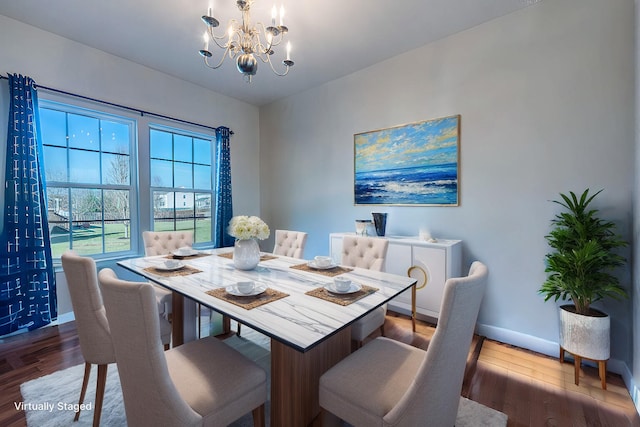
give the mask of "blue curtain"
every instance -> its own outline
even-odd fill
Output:
[[[226,247],[234,245],[234,238],[226,232],[228,224],[233,215],[232,206],[231,172],[230,155],[230,130],[226,127],[218,127],[216,131],[216,137],[217,141],[216,154],[217,175],[216,184],[216,197],[215,230],[214,243],[215,247]]]
[[[4,220],[0,234],[0,336],[22,330],[31,330],[47,324],[57,317],[57,304],[55,278],[52,262],[46,207],[45,189],[43,180],[42,147],[39,135],[39,119],[35,83],[31,78],[10,74],[9,79],[10,107],[9,112],[5,178]]]

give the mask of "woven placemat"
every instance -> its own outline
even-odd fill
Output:
[[[179,269],[170,271],[158,269],[154,267],[148,267],[143,270],[159,276],[167,277],[182,276],[203,272],[203,271],[193,267],[186,265],[184,267]]]
[[[202,257],[210,256],[212,254],[202,253],[197,253],[199,254],[189,255],[185,255],[185,256],[170,254],[166,256],[165,257],[165,258],[170,259],[176,259],[180,260],[185,259],[194,259]]]
[[[277,256],[266,254],[261,254],[260,261],[265,261],[278,258]],[[229,252],[227,252],[219,254],[217,255],[224,258],[233,259],[233,251]]]
[[[362,289],[356,292],[348,294],[337,294],[327,291],[324,287],[320,287],[307,292],[305,294],[329,301],[344,306],[349,305],[379,290],[378,288],[373,287],[366,285],[362,285]]]
[[[205,292],[209,295],[223,300],[248,310],[252,309],[288,296],[289,294],[268,288],[261,294],[253,296],[237,296],[230,294],[223,287]]]
[[[306,263],[301,264],[290,266],[290,268],[319,274],[324,275],[329,277],[333,277],[348,272],[353,271],[353,268],[350,268],[338,266],[332,268],[324,269],[316,269],[312,268]]]

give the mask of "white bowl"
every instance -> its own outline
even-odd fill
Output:
[[[252,292],[255,288],[255,283],[252,281],[239,281],[241,282],[237,282],[236,287],[239,292],[244,294],[248,294]]]
[[[176,268],[181,265],[180,261],[172,260],[168,260],[164,262],[164,266],[169,269]]]
[[[193,251],[194,250],[190,247],[182,247],[178,249],[177,249],[176,253],[179,255],[191,255]]]
[[[351,280],[343,277],[335,277],[334,280],[334,286],[337,291],[341,292],[345,292],[349,290],[351,286]]]
[[[328,256],[315,256],[314,259],[315,265],[318,267],[326,267],[330,266],[332,262],[332,258]]]

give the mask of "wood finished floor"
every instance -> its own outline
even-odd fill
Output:
[[[508,427],[525,426],[583,426],[640,427],[640,419],[623,382],[619,376],[608,373],[607,391],[601,390],[596,368],[583,367],[579,387],[573,383],[573,365],[569,363],[562,364],[556,359],[475,336],[472,344],[462,392],[464,396],[505,413],[509,416]],[[0,427],[26,426],[24,412],[16,410],[14,402],[22,401],[19,388],[21,383],[83,362],[74,322],[50,327],[6,339],[0,343]],[[390,312],[385,326],[386,336],[425,349],[434,331],[433,326],[423,322],[418,322],[416,334],[412,332],[410,319]]]

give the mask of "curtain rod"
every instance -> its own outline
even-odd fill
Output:
[[[169,120],[185,124],[192,125],[216,131],[218,127],[214,127],[193,122],[168,116],[143,110],[136,108],[127,106],[82,95],[77,94],[70,92],[41,85],[35,84],[36,89],[40,88],[57,93],[66,95],[103,104],[139,113],[142,116],[147,115]],[[0,75],[0,79],[8,80],[8,76]],[[231,129],[228,134],[233,135],[235,134]]]

